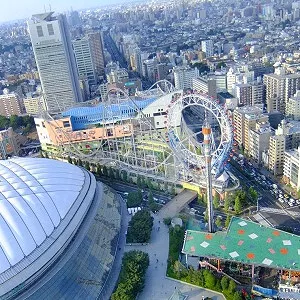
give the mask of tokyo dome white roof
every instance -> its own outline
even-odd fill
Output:
[[[25,258],[44,242],[59,225],[65,217],[82,189],[85,180],[84,173],[80,168],[66,163],[49,159],[35,158],[18,158],[15,159],[0,161],[0,274],[12,267]]]

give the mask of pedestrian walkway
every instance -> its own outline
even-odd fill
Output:
[[[253,214],[253,218],[259,223],[264,226],[271,227],[269,226],[273,227],[273,224],[266,219],[262,214],[258,213],[254,215]]]
[[[186,205],[192,201],[197,197],[197,193],[194,191],[189,190],[185,189],[180,193],[176,196],[169,202],[160,210],[159,214],[161,218],[167,218],[176,216]]]
[[[167,264],[169,244],[169,238],[168,227],[164,225],[162,216],[164,213],[159,212],[159,214],[154,216],[154,223],[151,237],[151,241],[148,245],[128,246],[125,247],[125,251],[136,250],[140,250],[149,253],[150,264],[146,274],[144,290],[140,294],[138,298],[140,300],[165,300],[169,299],[175,290],[180,290],[183,294],[187,295],[189,300],[198,300],[202,298],[202,296],[206,297],[210,297],[216,300],[226,299],[222,295],[199,288],[184,284],[170,279],[166,277]]]
[[[259,207],[259,211],[262,212],[272,213],[282,215],[286,215],[297,218],[300,217],[300,213],[292,210],[288,210],[280,209],[265,207]]]

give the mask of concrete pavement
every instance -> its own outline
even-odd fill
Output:
[[[223,296],[213,292],[207,291],[204,289],[181,283],[167,278],[166,273],[169,244],[169,238],[168,227],[163,224],[163,217],[164,213],[159,212],[158,215],[154,215],[154,224],[151,236],[151,240],[148,245],[140,246],[126,246],[124,251],[136,250],[140,250],[149,254],[150,264],[146,274],[144,289],[137,299],[142,300],[168,300],[175,290],[175,288],[188,295],[191,300],[201,299],[202,296],[209,297],[215,300],[225,299]]]

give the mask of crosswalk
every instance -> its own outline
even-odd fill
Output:
[[[292,216],[297,218],[300,217],[300,212],[292,211],[293,210],[286,211],[288,210],[274,208],[264,207],[259,207],[259,211],[262,212],[277,214],[282,215],[287,215]]]

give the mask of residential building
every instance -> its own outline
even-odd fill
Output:
[[[249,134],[249,156],[253,158],[258,164],[262,164],[262,153],[268,150],[269,148],[269,140],[272,135],[274,135],[274,131],[271,127],[269,123],[270,122],[257,122],[255,128],[256,129],[250,129]]]
[[[300,90],[297,90],[297,91],[294,96],[292,96],[287,100],[286,105],[285,112],[287,117],[291,118],[291,119],[299,121],[300,119]]]
[[[211,97],[216,98],[217,96],[216,81],[214,78],[206,77],[200,77],[196,78],[193,78],[192,81],[192,89],[198,92],[206,94]]]
[[[13,115],[18,115],[22,114],[22,108],[20,100],[17,94],[13,93],[5,93],[2,95],[0,95],[0,115],[7,117],[9,117]]]
[[[286,104],[289,98],[296,93],[296,91],[300,89],[300,74],[286,74],[285,69],[281,68],[277,68],[274,74],[268,74],[264,75],[263,81],[266,86],[266,97],[267,111],[270,112],[276,110],[281,111],[279,112],[285,113]]]
[[[219,92],[223,92],[227,91],[227,77],[226,72],[215,72],[215,74],[213,76],[216,81],[216,85],[218,93]]]
[[[298,149],[294,149],[285,151],[284,156],[284,162],[283,173],[285,182],[298,190],[300,189],[300,149],[298,146]]]
[[[143,68],[142,72],[144,77],[148,78],[149,81],[154,83],[156,80],[156,70],[157,62],[156,58],[152,58],[154,59],[148,59],[143,62],[143,64],[142,68]]]
[[[23,99],[24,106],[25,108],[25,112],[30,115],[36,115],[40,113],[43,108],[40,106],[44,103],[42,99],[40,98],[43,96],[37,95],[33,95],[29,97]]]
[[[53,16],[53,12],[50,12],[34,15],[32,20],[28,21],[28,25],[33,49],[44,95],[45,106],[49,112],[57,112],[71,107],[77,102],[81,102],[82,98],[75,59],[74,55],[66,17],[62,15]]]
[[[250,130],[255,130],[257,123],[268,123],[268,115],[263,113],[262,109],[258,107],[249,106],[240,107],[236,108],[233,112],[233,119],[234,133],[235,139],[239,145],[243,147],[246,152],[249,152],[250,147],[249,142],[249,134]]]
[[[199,77],[199,72],[198,68],[193,68],[186,66],[182,66],[184,67],[174,67],[173,70],[175,86],[176,89],[183,89],[192,88],[192,85],[193,79]]]
[[[214,45],[212,40],[203,40],[205,41],[201,41],[202,52],[203,51],[205,53],[206,57],[210,57],[214,55]]]
[[[283,173],[284,158],[285,148],[285,137],[282,133],[282,135],[275,135],[270,137],[268,157],[268,167],[271,172],[275,175],[279,175]]]
[[[108,83],[112,84],[115,83],[120,82],[125,80],[127,81],[129,77],[128,76],[128,71],[127,73],[126,69],[120,68],[116,68],[118,69],[111,70],[111,72],[107,74],[107,79]]]
[[[6,159],[8,156],[17,155],[19,154],[20,148],[21,145],[26,142],[27,138],[14,132],[12,128],[10,126],[10,128],[0,131],[0,159]]]
[[[259,82],[253,82],[251,83],[239,83],[233,84],[233,91],[235,95],[239,101],[239,105],[248,105],[253,106],[260,105],[264,103],[264,98],[265,87],[263,83]]]
[[[300,122],[294,121],[287,122],[286,120],[282,120],[281,123],[275,131],[275,135],[272,137],[270,137],[269,156],[269,162],[268,167],[275,175],[279,175],[283,174],[284,161],[285,155],[285,151],[297,148],[300,144]]]

